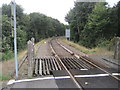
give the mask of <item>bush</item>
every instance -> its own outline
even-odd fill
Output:
[[[110,41],[105,39],[102,39],[98,41],[97,46],[98,47],[108,47],[108,46],[110,43]]]
[[[1,73],[0,74],[0,81],[6,80],[10,80],[11,78],[11,77],[4,75]]]
[[[13,58],[14,54],[12,51],[7,51],[9,52],[2,53],[2,61],[7,61],[9,59]]]
[[[117,37],[113,37],[115,38],[111,39],[108,47],[109,51],[114,51],[116,44],[116,43],[118,40],[118,38]]]

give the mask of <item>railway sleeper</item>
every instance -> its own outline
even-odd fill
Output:
[[[52,71],[57,70],[64,70],[64,69],[61,63],[54,57],[45,57],[41,58],[36,58],[34,61],[34,65],[33,70],[34,68],[33,72],[33,76],[41,76],[52,75]],[[63,63],[64,63],[68,70],[75,69],[79,69],[77,70],[84,69],[89,69],[90,67],[87,68],[87,65],[83,65],[83,62],[80,62],[82,61],[73,57],[62,57],[61,59]]]

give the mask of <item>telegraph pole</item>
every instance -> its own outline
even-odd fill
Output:
[[[16,80],[18,77],[18,64],[17,51],[17,41],[16,28],[16,5],[15,0],[14,0],[12,4],[13,5],[12,9],[13,7],[13,14],[14,22],[13,20],[14,24],[14,54],[15,64],[16,76]]]

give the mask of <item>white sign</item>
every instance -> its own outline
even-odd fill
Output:
[[[70,29],[66,29],[66,33],[65,33],[67,38],[70,38]]]

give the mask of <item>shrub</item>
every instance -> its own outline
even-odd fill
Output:
[[[12,51],[7,51],[9,52],[2,53],[2,61],[7,61],[9,59],[13,58],[14,55]]]
[[[97,42],[97,47],[108,47],[108,46],[110,43],[110,41],[105,39],[102,39]]]
[[[1,73],[0,74],[0,81],[6,80],[10,80],[11,78],[11,77],[4,75]]]

